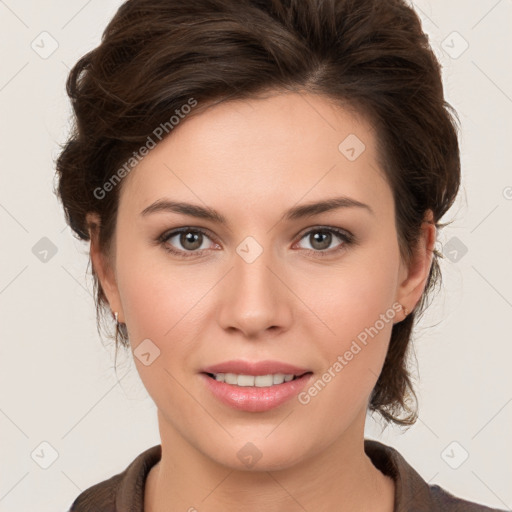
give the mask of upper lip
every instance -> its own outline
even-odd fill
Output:
[[[242,375],[248,375],[257,376],[280,373],[285,374],[292,374],[296,376],[300,376],[309,372],[309,370],[283,362],[268,360],[254,362],[241,360],[230,360],[206,367],[202,369],[202,372],[214,374],[223,373],[230,373]]]

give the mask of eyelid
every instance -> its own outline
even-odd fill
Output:
[[[327,231],[332,232],[338,235],[346,238],[351,240],[355,237],[352,233],[345,229],[333,226],[325,225],[315,225],[304,229],[296,236],[300,240],[305,236],[311,232],[320,231]]]

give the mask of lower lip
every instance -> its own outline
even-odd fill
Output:
[[[265,387],[245,387],[233,385],[218,381],[202,372],[201,376],[209,389],[221,402],[233,408],[249,412],[263,412],[278,407],[298,394],[312,377],[312,373],[306,374],[294,380],[277,385]]]

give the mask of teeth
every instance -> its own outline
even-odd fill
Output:
[[[267,387],[280,384],[291,381],[295,376],[292,374],[285,374],[279,373],[259,376],[241,375],[230,373],[218,373],[214,375],[215,380],[229,384],[244,387]]]

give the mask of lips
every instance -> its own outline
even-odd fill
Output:
[[[301,367],[282,362],[267,360],[257,362],[253,362],[241,360],[231,360],[203,368],[200,372],[208,374],[229,373],[243,375],[262,376],[272,374],[292,374],[299,377],[312,371]]]
[[[250,412],[252,413],[269,411],[290,402],[295,397],[310,383],[313,378],[313,374],[309,372],[299,377],[287,382],[280,384],[267,387],[241,387],[218,381],[210,377],[208,373],[200,373],[200,379],[212,395],[221,403],[231,408],[244,412]]]

